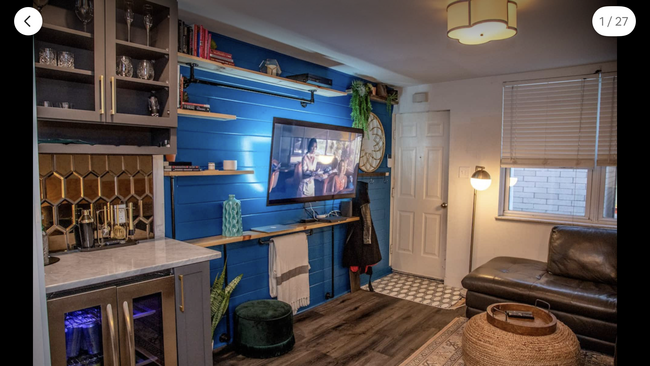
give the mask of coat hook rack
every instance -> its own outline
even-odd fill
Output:
[[[299,101],[302,107],[305,108],[309,104],[315,104],[314,94],[316,90],[309,90],[311,97],[310,99],[305,99],[289,95],[279,94],[269,92],[265,91],[241,87],[233,85],[197,79],[194,75],[194,69],[197,64],[193,63],[186,63],[190,68],[190,78],[183,78],[183,88],[187,88],[190,84],[200,84],[226,88],[245,91],[261,94],[273,96],[282,98],[295,100]]]
[[[260,245],[265,245],[269,244],[272,239],[264,240],[263,239],[259,239],[258,241]],[[307,236],[311,236],[313,233],[313,229],[309,229],[306,233]],[[280,234],[276,236],[289,235],[287,234]],[[292,232],[291,234],[293,234]]]

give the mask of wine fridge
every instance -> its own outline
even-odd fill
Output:
[[[47,300],[52,366],[177,366],[174,284],[174,276],[170,273],[159,273],[154,275],[148,275],[146,280],[141,278],[117,281],[110,285],[96,286],[84,292],[60,295]]]

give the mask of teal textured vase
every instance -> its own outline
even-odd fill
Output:
[[[222,236],[228,237],[243,236],[243,228],[241,212],[241,203],[239,200],[235,199],[235,195],[229,195],[229,199],[223,202],[223,207]]]

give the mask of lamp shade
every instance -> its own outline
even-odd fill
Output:
[[[477,167],[477,169],[471,177],[470,182],[473,188],[479,191],[482,191],[488,188],[491,184],[491,177],[488,172],[481,167]]]
[[[505,39],[514,36],[517,32],[517,3],[507,0],[459,0],[451,3],[447,6],[448,28],[448,37],[458,40],[461,44],[474,45],[482,44],[491,41]]]

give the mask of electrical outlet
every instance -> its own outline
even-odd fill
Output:
[[[459,170],[459,178],[469,178],[470,176],[471,167],[460,167]]]

